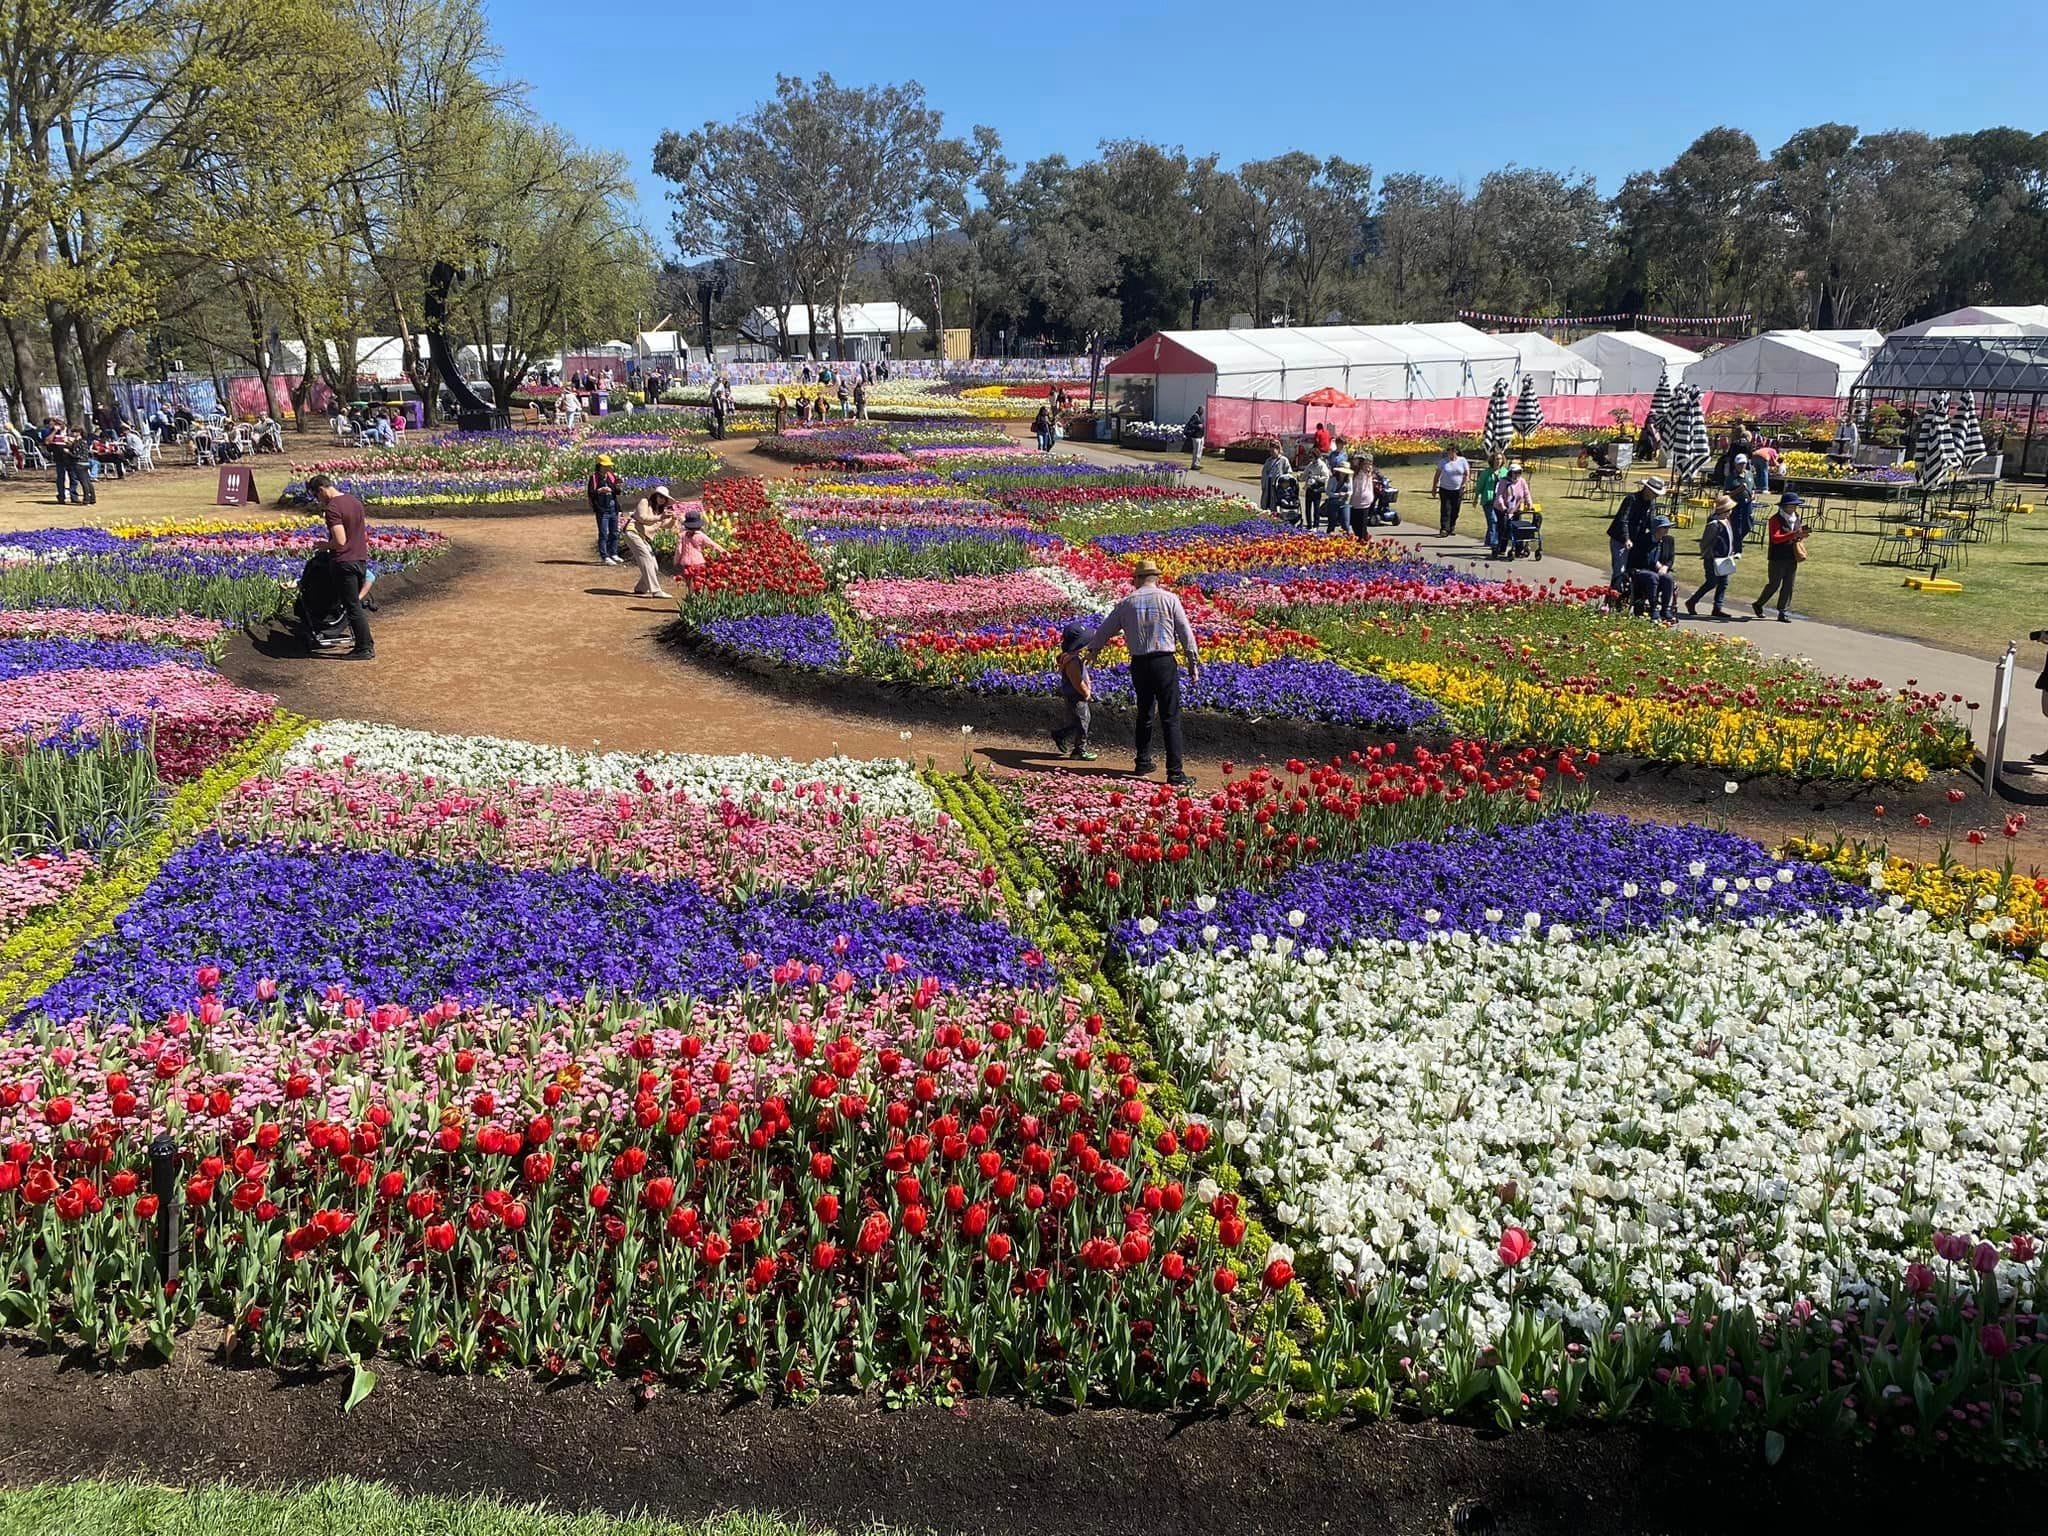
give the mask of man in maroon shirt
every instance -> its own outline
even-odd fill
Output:
[[[336,659],[372,659],[374,646],[361,598],[370,554],[364,507],[358,497],[340,492],[330,475],[316,473],[307,483],[307,490],[322,507],[340,597],[353,638],[353,648]]]

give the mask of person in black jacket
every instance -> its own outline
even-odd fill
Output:
[[[1663,478],[1653,475],[1644,478],[1635,491],[1624,497],[1607,529],[1611,556],[1610,585],[1616,593],[1625,596],[1628,590],[1624,583],[1630,549],[1650,537],[1658,503],[1666,488]]]
[[[1704,580],[1685,604],[1688,613],[1697,617],[1697,606],[1701,599],[1711,593],[1713,599],[1710,617],[1725,622],[1731,619],[1724,606],[1727,587],[1733,571],[1733,562],[1736,552],[1730,520],[1735,504],[1732,498],[1723,495],[1718,501],[1702,534],[1700,547],[1704,568]],[[1724,561],[1729,562],[1726,569],[1721,568]]]

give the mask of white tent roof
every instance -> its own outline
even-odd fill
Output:
[[[2048,304],[2011,306],[1984,305],[1962,308],[1904,328],[1891,334],[1909,336],[1935,336],[1968,334],[2019,336],[2048,335]]]
[[[1884,334],[1874,329],[1829,329],[1808,331],[1804,333],[1822,341],[1826,341],[1855,350],[1867,358],[1883,345]]]
[[[1751,394],[1845,398],[1867,362],[1862,349],[1825,340],[1813,333],[1787,330],[1766,332],[1722,348],[1685,369],[1683,383],[1697,388]]]
[[[1513,346],[1462,323],[1163,331],[1158,337],[1195,356],[1214,370],[1214,393],[1264,399],[1294,399],[1327,385],[1359,398],[1398,399],[1450,397],[1488,393],[1496,379],[1512,379],[1519,359]],[[1153,348],[1149,338],[1124,355],[1119,373],[1144,374],[1144,359]]]
[[[1599,366],[1539,332],[1494,334],[1490,339],[1507,344],[1516,351],[1520,373],[1548,375],[1556,382],[1584,381],[1597,384],[1601,376]]]
[[[1700,361],[1700,355],[1640,331],[1599,332],[1570,345],[1570,351],[1594,363],[1601,371],[1601,392],[1612,394],[1652,392],[1667,367],[1675,383],[1691,364]]]
[[[644,357],[672,358],[687,351],[687,338],[683,333],[672,329],[652,331],[637,332],[639,354]]]

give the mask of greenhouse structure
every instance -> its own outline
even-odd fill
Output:
[[[2016,335],[1982,331],[1932,335],[1892,334],[1853,385],[1850,407],[1868,442],[1887,424],[1913,417],[1942,397],[1969,393],[1974,398],[1991,453],[2003,455],[2002,474],[2009,479],[2048,477],[2048,334]]]

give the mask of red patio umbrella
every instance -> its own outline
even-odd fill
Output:
[[[1297,399],[1296,403],[1313,407],[1345,407],[1354,406],[1359,403],[1355,398],[1333,387],[1325,386],[1302,396]]]

